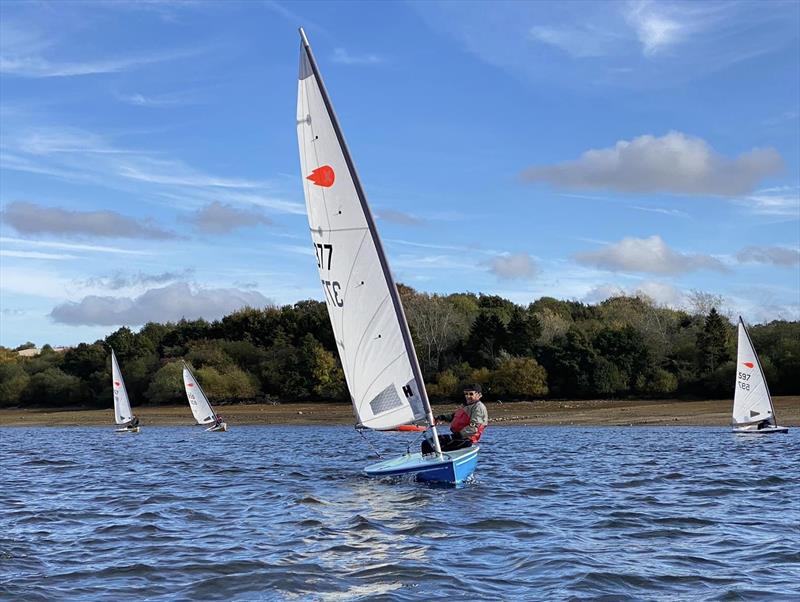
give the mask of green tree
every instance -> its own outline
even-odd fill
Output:
[[[162,366],[153,376],[145,394],[150,403],[157,404],[179,403],[186,400],[182,376],[183,364],[181,361],[170,361]]]
[[[499,360],[497,367],[490,375],[491,395],[498,397],[502,396],[514,399],[525,399],[540,398],[548,394],[547,377],[545,369],[537,363],[535,359],[527,357],[516,357],[506,355]]]
[[[5,407],[18,405],[22,398],[23,393],[27,387],[30,381],[30,377],[20,364],[15,361],[4,361],[0,363],[0,405]]]
[[[65,373],[60,368],[52,367],[32,375],[24,394],[27,402],[31,405],[37,405],[53,407],[60,407],[75,404],[81,402],[81,382],[79,378]]]
[[[728,348],[728,332],[731,326],[717,313],[716,308],[712,308],[705,320],[703,331],[698,336],[697,342],[698,356],[698,365],[699,373],[705,375],[715,372],[719,366],[730,359]]]

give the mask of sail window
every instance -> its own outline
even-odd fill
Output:
[[[374,415],[376,415],[404,406],[398,394],[395,386],[391,384],[382,391],[374,398],[370,402],[370,406]]]

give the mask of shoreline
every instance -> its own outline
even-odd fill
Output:
[[[601,400],[554,400],[527,402],[490,402],[486,403],[490,418],[489,426],[710,426],[730,427],[731,399],[693,401],[667,400]],[[355,423],[350,403],[302,403],[221,405],[216,408],[230,425],[351,426]],[[22,408],[0,409],[0,427],[15,427],[114,426],[113,411],[109,409],[91,409]],[[192,426],[194,422],[187,404],[170,406],[142,406],[133,408],[143,426]],[[800,426],[800,396],[782,396],[773,398],[777,415],[782,426]],[[433,414],[453,412],[457,404],[435,404]]]

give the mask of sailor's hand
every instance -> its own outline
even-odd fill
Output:
[[[435,418],[437,424],[441,422],[447,422],[447,416],[443,415],[437,415]]]

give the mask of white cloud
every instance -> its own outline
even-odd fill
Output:
[[[633,285],[621,286],[608,283],[595,286],[586,293],[582,300],[587,303],[598,303],[612,297],[623,296],[630,296],[634,297],[643,295],[651,299],[659,305],[667,306],[675,308],[682,308],[686,302],[686,296],[684,292],[669,284],[653,281],[645,281]]]
[[[188,283],[183,282],[149,290],[136,298],[103,296],[87,296],[79,302],[70,302],[57,305],[49,315],[56,322],[65,324],[93,326],[140,325],[150,321],[161,322],[203,318],[209,320],[218,319],[245,306],[262,307],[270,305],[270,300],[257,291],[245,291],[231,288],[217,289],[192,288]]]
[[[668,10],[665,5],[647,1],[629,3],[625,16],[627,21],[634,30],[643,47],[643,51],[646,56],[652,56],[681,41],[685,36],[688,28],[686,24],[680,22],[674,17],[668,14]]]
[[[574,256],[579,263],[612,271],[653,273],[658,274],[677,274],[700,270],[726,271],[727,269],[721,261],[709,255],[691,254],[682,253],[672,250],[657,234],[648,238],[625,238],[618,243],[612,244],[593,252],[582,253]]]
[[[785,267],[790,267],[800,265],[800,249],[775,246],[769,247],[748,246],[738,252],[736,256],[737,260],[743,263],[755,263],[770,264]]]
[[[364,64],[377,64],[383,62],[383,59],[377,55],[373,54],[352,55],[343,48],[335,48],[333,56],[331,60],[336,63],[349,65]]]
[[[500,279],[508,280],[519,279],[531,279],[537,276],[539,270],[535,261],[529,254],[525,253],[503,255],[493,258],[487,262],[489,271]]]
[[[645,135],[629,141],[620,140],[612,148],[586,150],[579,159],[550,166],[532,167],[523,172],[522,177],[529,182],[545,182],[555,186],[577,189],[604,189],[632,193],[674,193],[678,194],[735,196],[751,192],[760,180],[781,170],[783,163],[777,151],[771,148],[755,148],[731,160],[715,152],[704,140],[673,131],[661,137]]]

